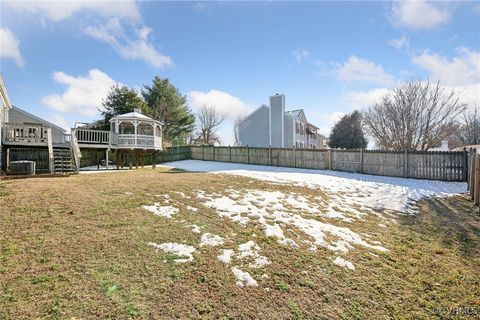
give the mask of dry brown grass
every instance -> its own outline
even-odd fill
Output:
[[[422,319],[449,317],[450,307],[467,307],[480,314],[480,215],[464,196],[420,202],[421,211],[418,215],[398,218],[398,223],[385,228],[378,228],[378,218],[369,216],[362,221],[347,225],[355,231],[369,233],[391,250],[374,258],[361,248],[351,251],[348,257],[357,266],[354,272],[331,264],[331,252],[320,248],[316,253],[280,246],[274,239],[265,237],[260,229],[251,224],[244,228],[233,222],[219,218],[213,210],[201,206],[194,197],[186,199],[175,192],[193,195],[195,190],[220,193],[230,187],[241,191],[249,188],[300,192],[307,197],[324,196],[317,190],[279,185],[238,177],[146,169],[112,174],[78,175],[67,178],[53,178],[0,181],[0,319],[30,319],[34,318],[69,319],[181,318],[234,319],[369,319],[379,318]],[[232,272],[216,259],[218,248],[206,248],[195,254],[195,262],[187,264],[163,263],[170,257],[147,246],[147,242],[180,242],[192,245],[198,245],[199,235],[191,232],[187,225],[194,223],[204,226],[206,231],[226,237],[225,249],[251,239],[253,233],[263,252],[273,263],[267,267],[268,279],[259,280],[259,288],[236,288]],[[181,209],[174,219],[159,218],[140,208],[158,199],[157,194],[169,194]],[[199,208],[198,214],[190,214],[186,208],[187,204]],[[256,277],[265,271],[248,270]]]

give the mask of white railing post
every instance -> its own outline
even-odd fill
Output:
[[[49,157],[49,162],[50,172],[53,173],[54,173],[54,155],[53,150],[52,135],[50,126],[47,130],[47,138]]]

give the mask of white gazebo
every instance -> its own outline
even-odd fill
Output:
[[[136,149],[143,150],[162,150],[162,123],[146,116],[141,113],[140,109],[134,109],[134,111],[132,112],[116,116],[110,120],[110,143],[112,147],[119,149],[128,149],[132,150]]]

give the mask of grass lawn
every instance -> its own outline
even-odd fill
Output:
[[[379,226],[383,220],[376,214],[368,213],[350,222],[337,219],[322,219],[338,226],[348,228],[371,243],[377,243],[389,251],[380,251],[353,244],[342,257],[354,264],[355,270],[334,264],[336,253],[330,249],[320,246],[314,251],[309,250],[308,237],[293,226],[284,229],[287,236],[299,243],[299,248],[279,244],[275,238],[266,236],[258,223],[248,223],[244,226],[230,219],[220,217],[216,210],[205,206],[198,192],[222,197],[235,189],[240,195],[251,189],[300,195],[312,201],[329,200],[321,190],[257,181],[250,178],[187,172],[157,168],[112,173],[12,180],[0,180],[0,319],[124,319],[129,318],[152,319],[379,319],[388,318],[411,319],[452,318],[458,312],[470,313],[471,318],[480,317],[480,211],[463,195],[419,201],[420,211],[414,215],[384,215],[392,221],[386,226]],[[251,239],[256,243],[270,263],[264,267],[256,268],[238,259],[227,265],[216,258],[225,249],[234,249]],[[176,242],[196,247],[193,262],[175,263],[179,255],[154,249],[148,242],[161,243]],[[141,207],[156,202],[180,209],[172,218],[157,216]],[[237,287],[233,265],[249,273],[258,283],[257,287]],[[199,246],[200,236],[206,232],[223,237],[223,243],[217,246]],[[197,225],[202,232],[192,232],[192,225]],[[304,211],[303,216],[315,219],[313,214]],[[337,241],[328,234],[325,241]],[[189,206],[199,209],[194,213]]]

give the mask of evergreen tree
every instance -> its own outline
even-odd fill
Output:
[[[143,113],[148,113],[148,107],[144,101],[140,97],[136,91],[125,86],[114,85],[111,88],[106,98],[102,100],[102,105],[103,109],[100,110],[103,118],[95,123],[101,129],[109,129],[109,120],[118,115],[126,113],[131,112],[136,108],[141,109]]]
[[[187,105],[185,97],[170,83],[168,79],[162,79],[156,76],[153,80],[151,87],[146,85],[142,91],[142,95],[149,109],[150,115],[157,120],[163,122],[163,139],[170,142],[174,145],[183,144],[188,136],[192,133],[195,127],[195,116]]]
[[[367,147],[367,141],[364,135],[362,125],[362,116],[360,112],[356,110],[351,113],[343,116],[334,126],[330,135],[329,140],[329,145],[331,148],[354,149],[363,149]]]

